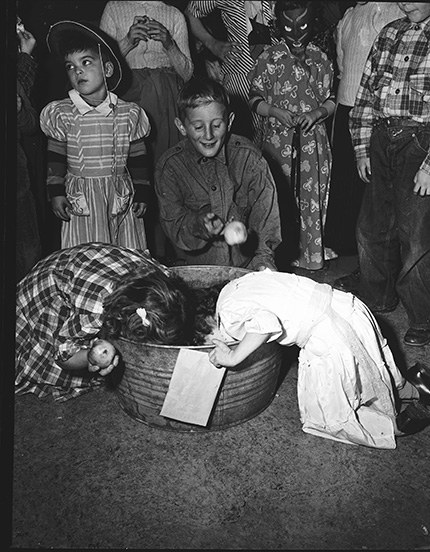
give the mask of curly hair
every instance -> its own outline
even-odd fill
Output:
[[[196,307],[195,295],[183,279],[173,273],[167,274],[155,266],[146,266],[132,271],[121,278],[113,292],[105,300],[103,306],[101,338],[117,338],[121,336],[134,341],[158,344],[184,345],[192,341],[194,332],[194,323]],[[135,312],[139,308],[144,308],[147,313],[147,325],[143,324],[141,317]]]

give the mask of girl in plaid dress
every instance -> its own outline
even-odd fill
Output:
[[[149,186],[146,149],[144,139],[149,133],[150,125],[145,111],[136,104],[119,99],[113,92],[122,79],[121,65],[113,50],[100,31],[73,21],[62,21],[52,26],[47,37],[48,48],[64,63],[72,87],[66,99],[53,101],[42,110],[40,117],[41,128],[48,138],[48,192],[54,214],[62,221],[61,244],[63,248],[90,242],[103,242],[121,245],[133,249],[146,250],[147,244],[143,217],[146,212]]]
[[[187,285],[165,267],[152,259],[148,254],[108,244],[93,243],[81,245],[55,252],[39,262],[18,284],[17,292],[16,353],[16,394],[33,393],[41,398],[51,394],[55,400],[65,401],[101,385],[104,377],[118,364],[118,355],[107,368],[101,368],[87,359],[98,338],[109,340],[122,336],[135,341],[170,344],[185,344],[191,342],[194,334],[194,299]]]

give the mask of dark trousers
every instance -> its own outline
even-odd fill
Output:
[[[338,104],[333,122],[332,169],[326,221],[324,231],[324,245],[332,248],[340,255],[357,255],[356,228],[357,222],[365,187],[365,183],[361,180],[357,170],[352,142],[348,124],[350,111],[353,107]]]
[[[419,329],[430,329],[430,196],[413,195],[414,177],[429,150],[430,138],[430,127],[410,128],[390,128],[381,123],[373,132],[370,143],[371,181],[366,187],[357,226],[357,236],[359,260],[361,271],[361,294],[370,306],[383,308],[392,305],[400,298],[408,315],[410,328]]]

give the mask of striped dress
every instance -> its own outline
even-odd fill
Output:
[[[146,113],[136,104],[124,102],[111,92],[104,102],[95,108],[87,104],[76,91],[70,90],[68,98],[51,102],[41,111],[40,122],[42,131],[50,138],[49,147],[61,157],[66,151],[67,163],[67,171],[65,177],[48,174],[48,187],[61,185],[65,187],[65,194],[72,206],[69,222],[63,222],[61,232],[61,247],[65,248],[84,243],[95,242],[113,243],[133,249],[145,250],[147,246],[143,219],[135,216],[132,210],[132,206],[134,194],[133,183],[127,169],[127,163],[131,142],[139,140],[148,135],[150,126]],[[115,105],[112,111],[110,103]]]

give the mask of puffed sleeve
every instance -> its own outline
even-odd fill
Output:
[[[268,341],[274,341],[283,335],[283,327],[280,321],[276,315],[269,311],[262,310],[259,306],[255,305],[244,310],[232,308],[221,308],[218,313],[220,324],[225,332],[234,339],[242,340],[246,333],[272,334]]]
[[[60,107],[60,101],[53,101],[43,108],[40,115],[40,127],[44,134],[49,137],[61,142],[66,142],[70,127],[67,116]]]
[[[146,113],[141,107],[136,104],[131,102],[130,104],[129,121],[129,129],[130,141],[134,141],[148,136],[151,129],[150,123],[148,117]]]

